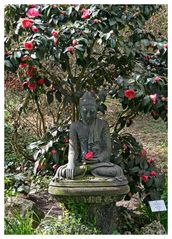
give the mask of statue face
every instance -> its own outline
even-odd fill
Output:
[[[86,106],[82,106],[80,110],[80,112],[82,119],[83,123],[87,124],[91,124],[94,120],[95,119],[97,114],[97,110],[96,106],[92,105],[84,105]]]

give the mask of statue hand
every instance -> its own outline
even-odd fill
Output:
[[[73,163],[68,163],[66,170],[66,178],[69,179],[73,179],[74,178],[74,174],[75,166]]]

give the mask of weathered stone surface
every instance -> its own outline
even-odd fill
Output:
[[[77,205],[77,209],[84,207],[84,211],[83,220],[88,217],[88,221],[95,223],[97,229],[101,230],[101,234],[111,234],[117,227],[118,216],[116,208],[116,201],[122,199],[125,194],[129,192],[129,185],[117,186],[111,179],[110,181],[102,179],[95,178],[91,178],[87,178],[79,180],[66,180],[52,181],[49,186],[49,193],[56,197],[57,201],[61,201],[68,210],[72,209],[72,213],[76,214],[77,218],[77,210],[70,208],[71,203],[75,203]]]
[[[44,218],[44,214],[36,205],[33,201],[24,198],[18,197],[9,197],[6,202],[5,205],[5,217],[13,217],[17,214],[24,218],[28,212],[32,214],[30,215],[33,215],[33,225],[31,226],[35,227],[37,226],[42,218]]]
[[[89,203],[105,203],[105,204],[113,202],[122,199],[123,195],[125,195],[129,190],[129,186],[127,185],[120,186],[116,186],[114,182],[112,181],[107,181],[102,179],[92,178],[94,177],[90,178],[86,178],[79,180],[64,180],[54,181],[50,182],[49,188],[48,190],[50,194],[54,195],[57,199],[58,200],[63,202],[67,202],[67,200],[73,200],[78,203],[80,202]]]
[[[141,234],[145,234],[160,235],[167,234],[164,227],[160,222],[155,220],[156,221],[154,221],[150,224],[146,226],[141,228],[140,233]]]

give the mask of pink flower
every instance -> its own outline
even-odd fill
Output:
[[[149,177],[145,175],[144,175],[140,177],[142,178],[141,179],[146,183],[147,182]]]
[[[72,42],[73,47],[74,46],[78,44],[77,40],[75,38]]]
[[[151,171],[150,174],[152,176],[156,176],[156,171]]]
[[[29,17],[30,17],[34,18],[39,16],[40,14],[38,10],[39,9],[34,8],[30,8],[27,13],[26,15]]]
[[[27,67],[27,64],[25,63],[23,63],[18,66],[20,67],[18,68],[23,69]]]
[[[125,144],[123,146],[124,151],[127,151],[128,150],[128,146],[129,145]]]
[[[45,81],[43,80],[45,79],[41,79],[37,80],[37,82],[38,85],[43,85]]]
[[[33,83],[28,82],[27,86],[29,90],[33,91],[36,87],[36,85],[33,81]]]
[[[150,164],[155,161],[152,159],[150,159],[146,161],[148,162],[146,163]]]
[[[52,36],[57,37],[58,36],[58,32],[53,30],[51,33]]]
[[[32,26],[32,30],[34,33],[38,32],[38,28],[36,26]]]
[[[157,76],[153,79],[157,82],[161,80],[162,79],[158,76]]]
[[[27,41],[29,42],[24,42],[23,44],[24,48],[28,50],[32,50],[33,48],[33,42],[31,41]]]
[[[164,43],[164,48],[168,49],[168,43],[166,43],[165,45]]]
[[[61,9],[60,14],[64,15],[65,13],[66,12],[62,10]]]
[[[90,151],[89,152],[85,154],[84,158],[85,160],[89,160],[89,159],[93,158],[93,153],[94,152]]]
[[[157,55],[159,55],[160,54],[160,50],[159,49],[154,53]]]
[[[57,45],[58,43],[58,38],[54,37],[53,40],[54,45]]]
[[[22,26],[25,30],[25,28],[30,28],[33,24],[33,20],[29,19],[23,19],[22,22]]]
[[[21,56],[21,61],[27,61],[29,58],[30,57],[26,55],[22,57]]]
[[[82,14],[81,18],[84,19],[88,19],[90,17],[91,13],[92,12],[88,9],[83,9],[82,12]]]
[[[22,82],[21,86],[24,88],[24,86],[28,84],[28,83],[29,82],[26,81]]]
[[[52,155],[55,155],[56,154],[56,150],[54,149],[52,149],[51,152]]]
[[[149,97],[154,105],[155,103],[156,105],[157,99],[157,94],[152,94],[154,95],[149,95]]]
[[[55,171],[61,166],[58,164],[54,164],[52,167]]]
[[[129,89],[124,91],[124,96],[128,98],[129,100],[134,98],[135,96],[135,91],[133,89]]]
[[[74,50],[74,47],[72,46],[68,46],[70,47],[67,47],[66,51],[71,53],[72,54]]]
[[[65,143],[68,143],[69,142],[69,138],[67,137],[65,137],[64,140]]]
[[[140,153],[140,157],[145,158],[147,154],[147,153],[146,149],[142,149],[142,151]]]
[[[144,56],[144,60],[149,61],[149,60],[151,57],[147,55],[148,56]]]
[[[96,24],[101,22],[101,20],[97,19],[93,19],[93,23]]]

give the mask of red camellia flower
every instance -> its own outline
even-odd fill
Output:
[[[27,86],[29,90],[33,91],[36,87],[36,84],[34,82],[30,83],[32,82],[28,82]]]
[[[18,68],[23,69],[27,67],[27,64],[25,63],[23,63],[18,66],[20,67]]]
[[[67,47],[66,51],[71,53],[72,54],[73,54],[74,48],[73,46],[68,46],[70,47]]]
[[[43,80],[45,79],[41,79],[37,80],[37,82],[38,85],[43,85],[45,81]]]
[[[144,175],[140,177],[142,178],[141,179],[146,183],[147,182],[149,177],[145,175]]]
[[[30,28],[33,24],[33,20],[29,19],[23,19],[22,22],[22,26],[25,30],[25,28]]]
[[[168,49],[168,43],[166,43],[165,45],[164,43],[164,48]]]
[[[57,37],[58,36],[58,32],[53,30],[51,33],[52,36]]]
[[[151,171],[150,174],[152,176],[156,176],[156,171]]]
[[[36,26],[32,26],[32,30],[34,33],[38,32],[38,28]]]
[[[147,154],[147,153],[146,149],[142,149],[142,151],[140,153],[140,157],[145,158]]]
[[[96,24],[101,22],[101,20],[97,19],[93,19],[93,23]]]
[[[86,160],[90,160],[88,159],[93,158],[93,153],[94,152],[90,151],[89,152],[85,154],[84,159]]]
[[[31,41],[27,41],[29,42],[24,42],[23,44],[24,48],[28,50],[32,50],[33,48],[33,42]]]
[[[38,10],[39,9],[34,8],[30,8],[27,13],[27,16],[30,17],[34,18],[39,16],[40,14]]]
[[[129,90],[125,90],[124,92],[125,98],[126,96],[129,100],[134,98],[135,96],[135,91],[132,89],[127,89]]]
[[[154,95],[149,95],[149,97],[154,105],[155,103],[156,105],[157,99],[157,94],[152,94]]]
[[[34,66],[33,66],[29,67],[29,68],[26,73],[29,77],[32,77],[33,76],[33,72],[37,70],[38,69]]]
[[[92,12],[88,9],[83,9],[82,12],[82,14],[81,18],[84,19],[88,19],[90,17],[91,13]]]
[[[72,45],[74,46],[78,44],[77,40],[75,39],[73,40],[72,41]]]
[[[162,79],[158,76],[157,76],[153,79],[157,82],[161,80]]]
[[[56,154],[56,150],[54,149],[52,149],[51,152],[52,155],[55,155]]]

